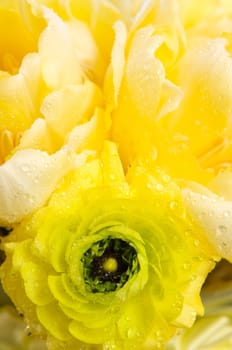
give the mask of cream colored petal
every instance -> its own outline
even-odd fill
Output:
[[[22,64],[19,70],[19,72],[24,78],[25,84],[29,93],[35,109],[38,114],[40,106],[40,105],[43,98],[47,92],[47,89],[44,82],[42,78],[41,65],[40,57],[38,53],[32,53],[25,56],[22,62]]]
[[[124,23],[118,20],[114,25],[115,35],[115,39],[111,55],[111,63],[108,68],[105,78],[104,83],[104,93],[106,97],[107,102],[107,106],[110,111],[116,107],[118,101],[118,97],[125,70],[126,61],[125,52],[126,48],[127,38],[127,30]]]
[[[134,2],[130,10],[135,10],[136,12],[136,14],[132,20],[131,28],[129,29],[134,30],[144,21],[144,20],[149,13],[150,12],[154,9],[154,6],[157,10],[158,4],[158,3],[153,0],[146,0],[144,1],[140,1],[136,3],[140,3],[136,6],[135,7]],[[131,14],[133,15],[133,11]]]
[[[92,133],[96,131],[96,126],[97,120],[96,116],[95,116],[91,118],[91,120],[86,123],[76,126],[69,134],[67,138],[66,144],[76,151],[79,151],[86,143],[91,136]]]
[[[220,196],[224,198],[225,200],[232,201],[232,175],[231,171],[227,170],[223,172],[219,172],[216,177],[214,177],[213,181],[212,179],[208,185],[209,189],[210,189],[216,193]]]
[[[231,126],[232,114],[232,102],[231,98],[232,90],[232,60],[226,48],[227,43],[225,39],[219,38],[215,39],[201,38],[189,42],[189,48],[177,65],[175,69],[175,76],[172,77],[172,81],[180,87],[184,93],[184,97],[178,109],[167,119],[167,127],[171,126],[173,131],[184,135],[189,138],[189,146],[193,152],[201,157],[213,147],[218,138],[224,135],[229,124]]]
[[[230,0],[203,0],[205,1],[197,0],[179,0],[181,13],[182,18],[185,25],[188,29],[191,28],[197,24],[202,22],[205,20],[209,20],[217,19],[221,17],[226,15],[231,16],[232,12],[232,4]]]
[[[53,141],[53,137],[51,134],[47,124],[45,120],[41,118],[39,118],[35,120],[36,121],[32,124],[31,128],[25,131],[22,136],[19,144],[17,148],[17,150],[29,148],[37,149],[43,151],[47,151],[45,152],[51,153],[55,152],[56,148],[55,149],[56,144],[54,139]]]
[[[114,97],[114,101],[116,104],[118,96],[123,76],[125,65],[125,53],[127,37],[127,31],[125,25],[121,22],[117,21],[114,26],[115,34],[115,41],[114,46],[112,50],[112,65],[113,75]]]
[[[184,202],[190,214],[195,221],[199,224],[202,229],[202,232],[213,247],[215,249],[215,253],[224,258],[232,262],[232,201],[226,201],[218,197],[218,198],[203,195],[192,191],[188,189],[184,189],[182,192]]]
[[[18,222],[47,201],[51,193],[55,188],[60,179],[73,168],[79,166],[77,161],[79,158],[81,165],[83,162],[83,157],[77,158],[69,151],[64,149],[52,155],[48,155],[46,152],[42,152],[38,150],[28,149],[16,152],[9,160],[0,167],[0,225],[9,225]]]
[[[87,24],[83,22],[77,20],[73,20],[66,23],[70,31],[70,35],[72,39],[76,57],[79,61],[82,69],[87,76],[92,80],[100,84],[103,78],[104,70],[103,59],[97,46],[94,40],[94,38]]]
[[[90,118],[93,113],[95,106],[102,104],[102,99],[100,89],[94,84],[87,80],[84,84],[72,85],[68,85],[61,89],[53,92],[46,96],[41,107],[41,111],[45,118],[50,128],[58,135],[63,139],[70,130],[81,122],[86,120]]]
[[[170,81],[166,79],[165,79],[162,86],[162,93],[160,97],[156,119],[157,120],[161,119],[162,117],[175,110],[179,105],[183,97],[183,91],[177,86]]]
[[[161,62],[155,58],[154,53],[160,46],[163,41],[162,37],[158,36],[153,36],[154,30],[153,26],[148,26],[138,31],[133,39],[127,63],[125,80],[128,85],[128,93],[134,106],[138,111],[140,115],[149,117],[153,119],[156,114],[161,92],[162,84],[165,78],[165,71]]]
[[[91,150],[98,151],[102,148],[103,140],[105,139],[108,128],[108,124],[107,119],[105,113],[102,109],[96,109],[94,114],[90,121],[75,127],[72,130],[67,136],[66,141],[65,139],[65,144],[70,147],[73,151],[80,152],[83,150]]]
[[[72,34],[68,25],[54,13],[48,9],[44,9],[44,15],[48,21],[48,25],[40,37],[39,44],[39,52],[41,59],[43,77],[49,88],[54,89],[58,89],[67,84],[77,84],[81,82],[84,74],[81,68],[80,63],[76,56],[75,47]]]

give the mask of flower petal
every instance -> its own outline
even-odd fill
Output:
[[[68,331],[68,328],[70,321],[64,314],[60,312],[58,304],[54,302],[44,306],[37,306],[37,314],[38,318],[40,321],[44,326],[53,336],[62,341],[67,340],[71,337]],[[54,315],[51,317],[49,316]]]
[[[188,209],[190,214],[193,218],[200,226],[202,229],[202,234],[206,236],[208,240],[213,247],[215,251],[215,255],[218,254],[219,256],[232,261],[232,202],[224,200],[220,198],[215,198],[215,196],[210,197],[192,191],[188,189],[184,189],[182,193],[184,201]]]
[[[95,105],[102,105],[102,97],[100,91],[96,85],[88,81],[83,84],[73,85],[67,85],[63,88],[55,91],[47,95],[43,101],[41,108],[41,112],[45,117],[45,119],[49,126],[56,134],[59,138],[64,139],[67,133],[71,131],[75,126],[89,119],[92,115],[94,111]]]
[[[81,68],[80,63],[75,54],[75,49],[72,36],[71,35],[70,29],[66,23],[54,13],[50,10],[44,8],[44,15],[48,20],[48,25],[40,37],[39,44],[39,52],[41,59],[43,77],[48,86],[52,89],[58,89],[67,84],[77,84],[81,82],[84,74]]]
[[[59,180],[76,165],[74,165],[74,156],[66,150],[61,150],[53,155],[49,155],[45,152],[40,151],[38,150],[29,149],[16,152],[9,160],[0,167],[0,221],[1,225],[9,225],[19,221],[28,214],[46,202],[51,193],[55,188]]]

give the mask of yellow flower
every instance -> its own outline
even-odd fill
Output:
[[[34,331],[42,334],[47,340],[49,348],[60,349],[148,349],[162,348],[178,327],[191,327],[197,313],[203,313],[199,293],[208,273],[220,257],[232,260],[231,220],[232,216],[231,171],[231,122],[232,100],[231,22],[232,6],[230,0],[200,2],[195,0],[138,0],[134,1],[112,0],[83,1],[79,0],[3,0],[0,6],[0,28],[3,39],[0,45],[0,224],[2,237],[14,229],[3,241],[4,252],[1,260],[7,259],[1,269],[1,276],[5,289]]]
[[[17,222],[37,208],[45,203],[61,178],[72,169],[77,167],[84,162],[88,153],[97,152],[101,149],[102,140],[106,133],[109,124],[107,114],[103,109],[103,95],[99,86],[102,79],[102,59],[94,39],[87,25],[83,22],[71,20],[64,21],[48,8],[40,6],[34,1],[30,2],[22,1],[19,7],[19,2],[6,1],[2,3],[0,9],[1,27],[5,35],[1,50],[0,101],[1,110],[0,115],[0,179],[0,225],[11,225]],[[19,33],[20,39],[18,48],[17,36],[10,36],[13,31]]]
[[[203,283],[208,273],[214,266],[213,251],[185,211],[178,186],[160,169],[149,172],[143,166],[136,166],[132,168],[126,180],[115,144],[106,142],[99,159],[86,163],[68,175],[53,194],[48,204],[39,210],[31,217],[25,220],[5,239],[4,248],[7,258],[1,269],[1,276],[4,288],[31,327],[32,332],[38,333],[37,323],[42,325],[39,331],[47,340],[50,349],[57,349],[63,346],[67,349],[157,349],[164,348],[166,342],[175,332],[176,327],[191,327],[197,314],[202,314],[202,306],[199,295]]]

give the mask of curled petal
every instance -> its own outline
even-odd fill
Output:
[[[75,166],[77,166],[77,163],[72,154],[66,150],[59,151],[53,155],[49,155],[45,152],[40,151],[38,150],[28,149],[19,151],[0,167],[0,221],[2,225],[9,225],[20,221],[21,219],[46,202],[51,193],[55,188],[60,179]]]
[[[232,201],[226,201],[220,198],[211,197],[197,193],[187,189],[183,190],[183,195],[184,201],[189,211],[193,218],[201,227],[203,229],[202,232],[207,238],[210,243],[213,247],[215,251],[215,253],[224,258],[232,261]]]
[[[56,134],[59,138],[64,139],[67,133],[71,131],[75,126],[81,123],[92,116],[94,109],[96,105],[102,105],[102,100],[101,93],[96,85],[88,81],[83,84],[71,85],[67,85],[63,88],[59,90],[53,92],[47,95],[43,101],[41,108],[41,112],[45,117],[45,119],[49,126]]]
[[[74,127],[72,131],[68,134],[67,139],[65,143],[71,147],[71,149],[75,150],[79,152],[85,149],[99,150],[102,148],[103,140],[105,139],[106,133],[108,126],[107,118],[105,115],[104,111],[100,109],[96,109],[95,113],[91,119],[86,123]]]
[[[113,107],[117,104],[118,100],[118,96],[124,73],[126,60],[125,55],[126,44],[127,38],[127,31],[125,26],[123,22],[119,21],[114,24],[115,36],[115,41],[112,49],[111,58],[111,64],[107,72],[105,83],[105,89],[106,95]]]
[[[65,22],[50,10],[44,8],[44,14],[48,20],[48,25],[40,37],[39,44],[39,52],[41,59],[43,77],[48,86],[52,89],[56,89],[60,88],[66,84],[73,84],[82,82],[83,74],[79,61],[76,56],[73,40],[69,28]]]
[[[26,149],[30,148],[48,152],[48,153],[52,153],[55,152],[56,148],[56,143],[52,136],[49,127],[48,129],[48,125],[45,120],[41,118],[37,118],[29,129],[24,132],[17,147],[17,151],[21,149]]]

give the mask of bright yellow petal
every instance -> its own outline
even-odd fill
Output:
[[[35,51],[37,46],[37,39],[33,35],[28,29],[26,24],[21,16],[20,11],[19,2],[14,0],[10,1],[3,0],[5,1],[1,1],[0,8],[0,35],[1,39],[0,46],[0,69],[10,72],[11,74],[15,74],[17,72],[22,60],[25,55],[29,52]]]

